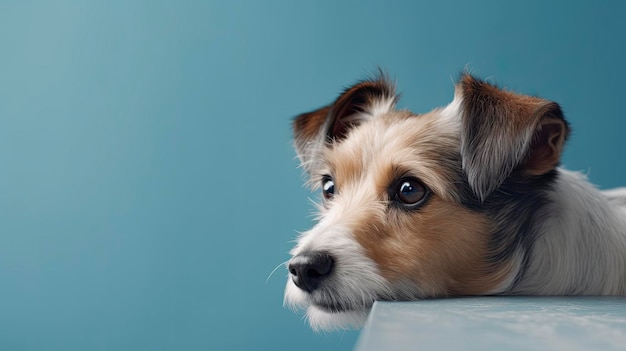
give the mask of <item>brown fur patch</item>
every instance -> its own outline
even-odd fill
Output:
[[[466,109],[475,110],[471,117],[475,119],[490,119],[481,123],[492,125],[486,131],[504,134],[507,140],[514,140],[518,135],[537,131],[534,137],[533,144],[537,150],[530,148],[528,158],[531,162],[527,166],[536,173],[543,168],[549,168],[544,173],[552,169],[558,164],[563,146],[568,134],[568,127],[563,118],[558,104],[544,99],[515,93],[501,89],[466,74],[461,79],[459,83],[462,90]],[[531,154],[535,151],[536,155]]]
[[[334,118],[330,132],[332,139],[339,140],[345,138],[352,127],[360,122],[360,120],[355,121],[351,120],[350,116],[361,113],[367,113],[367,110],[378,102],[391,99],[394,105],[396,99],[394,87],[382,76],[375,80],[369,80],[363,81],[345,90],[333,104],[332,113]]]
[[[317,110],[302,114],[293,119],[293,127],[295,138],[299,143],[305,143],[315,138],[320,132],[323,125],[331,109],[331,106],[326,106]]]
[[[396,213],[387,217],[385,223],[373,224],[371,218],[358,222],[363,225],[354,229],[354,236],[365,249],[369,257],[377,263],[382,276],[392,282],[397,281],[402,282],[409,281],[417,286],[429,296],[468,295],[484,294],[495,289],[506,275],[485,261],[488,254],[488,236],[490,231],[489,222],[484,216],[466,209],[461,206],[434,196],[425,207],[414,213]]]
[[[501,89],[468,75],[463,75],[457,88],[462,98],[462,125],[461,138],[463,167],[468,176],[469,183],[482,200],[501,185],[504,180],[517,168],[529,175],[542,175],[552,170],[558,165],[563,147],[569,131],[561,110],[558,104],[544,99],[518,94]]]
[[[387,108],[394,108],[397,98],[393,84],[382,74],[373,80],[364,80],[348,88],[331,104],[321,108],[295,117],[292,125],[297,152],[302,159],[306,159],[309,147],[319,147],[319,145],[310,145],[310,142],[316,140],[322,142],[329,140],[339,141],[345,138],[351,129],[372,116],[367,117],[378,105],[383,104]]]
[[[491,123],[498,123],[498,125],[506,128],[508,134],[514,135],[524,132],[530,126],[536,126],[543,115],[536,112],[549,102],[540,98],[518,94],[498,88],[485,82],[466,74],[461,79],[459,83],[463,91],[464,99],[468,99],[467,104],[472,104],[479,109],[486,109],[478,116],[484,116],[492,119]]]
[[[525,172],[529,175],[539,175],[544,174],[558,166],[560,159],[568,133],[568,129],[564,121],[556,118],[549,118],[541,122],[539,128],[531,145],[529,154],[524,163]]]

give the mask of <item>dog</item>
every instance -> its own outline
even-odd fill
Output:
[[[471,295],[626,295],[626,187],[602,192],[588,182],[585,175],[563,169],[558,165],[571,128],[557,103],[503,89],[464,72],[455,85],[453,102],[422,115],[395,108],[398,99],[393,82],[384,74],[361,81],[345,90],[332,104],[298,116],[293,120],[294,143],[297,155],[313,189],[321,189],[322,199],[316,226],[300,235],[287,263],[288,279],[285,291],[285,305],[295,309],[305,309],[310,326],[316,330],[349,329],[362,327],[374,302],[378,300],[396,301]]]

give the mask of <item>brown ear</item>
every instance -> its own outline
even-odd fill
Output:
[[[558,104],[544,99],[522,95],[503,90],[473,77],[466,73],[460,80],[457,86],[457,95],[461,100],[462,119],[461,140],[461,153],[463,161],[463,168],[473,190],[482,201],[503,183],[514,170],[519,170],[523,175],[534,176],[545,174],[558,166],[565,142],[569,133],[569,127]]]
[[[348,88],[331,104],[314,111],[302,114],[296,117],[293,122],[293,126],[296,151],[304,168],[310,172],[318,158],[320,149],[324,146],[340,142],[346,137],[351,129],[365,121],[393,109],[397,100],[394,86],[382,75],[375,79],[362,81]]]

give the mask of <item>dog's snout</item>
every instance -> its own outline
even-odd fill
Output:
[[[331,256],[326,253],[320,252],[310,252],[306,253],[300,254],[290,260],[288,267],[292,279],[295,285],[304,291],[311,292],[318,288],[321,282],[331,273],[334,262]]]

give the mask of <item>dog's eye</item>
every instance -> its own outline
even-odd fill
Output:
[[[419,204],[426,196],[427,191],[425,187],[421,182],[416,179],[411,177],[409,177],[400,179],[397,183],[397,186],[395,192],[395,199],[403,204],[411,206]]]
[[[322,180],[322,190],[324,198],[327,200],[331,199],[334,195],[335,190],[335,186],[333,180],[329,176],[325,176]]]

